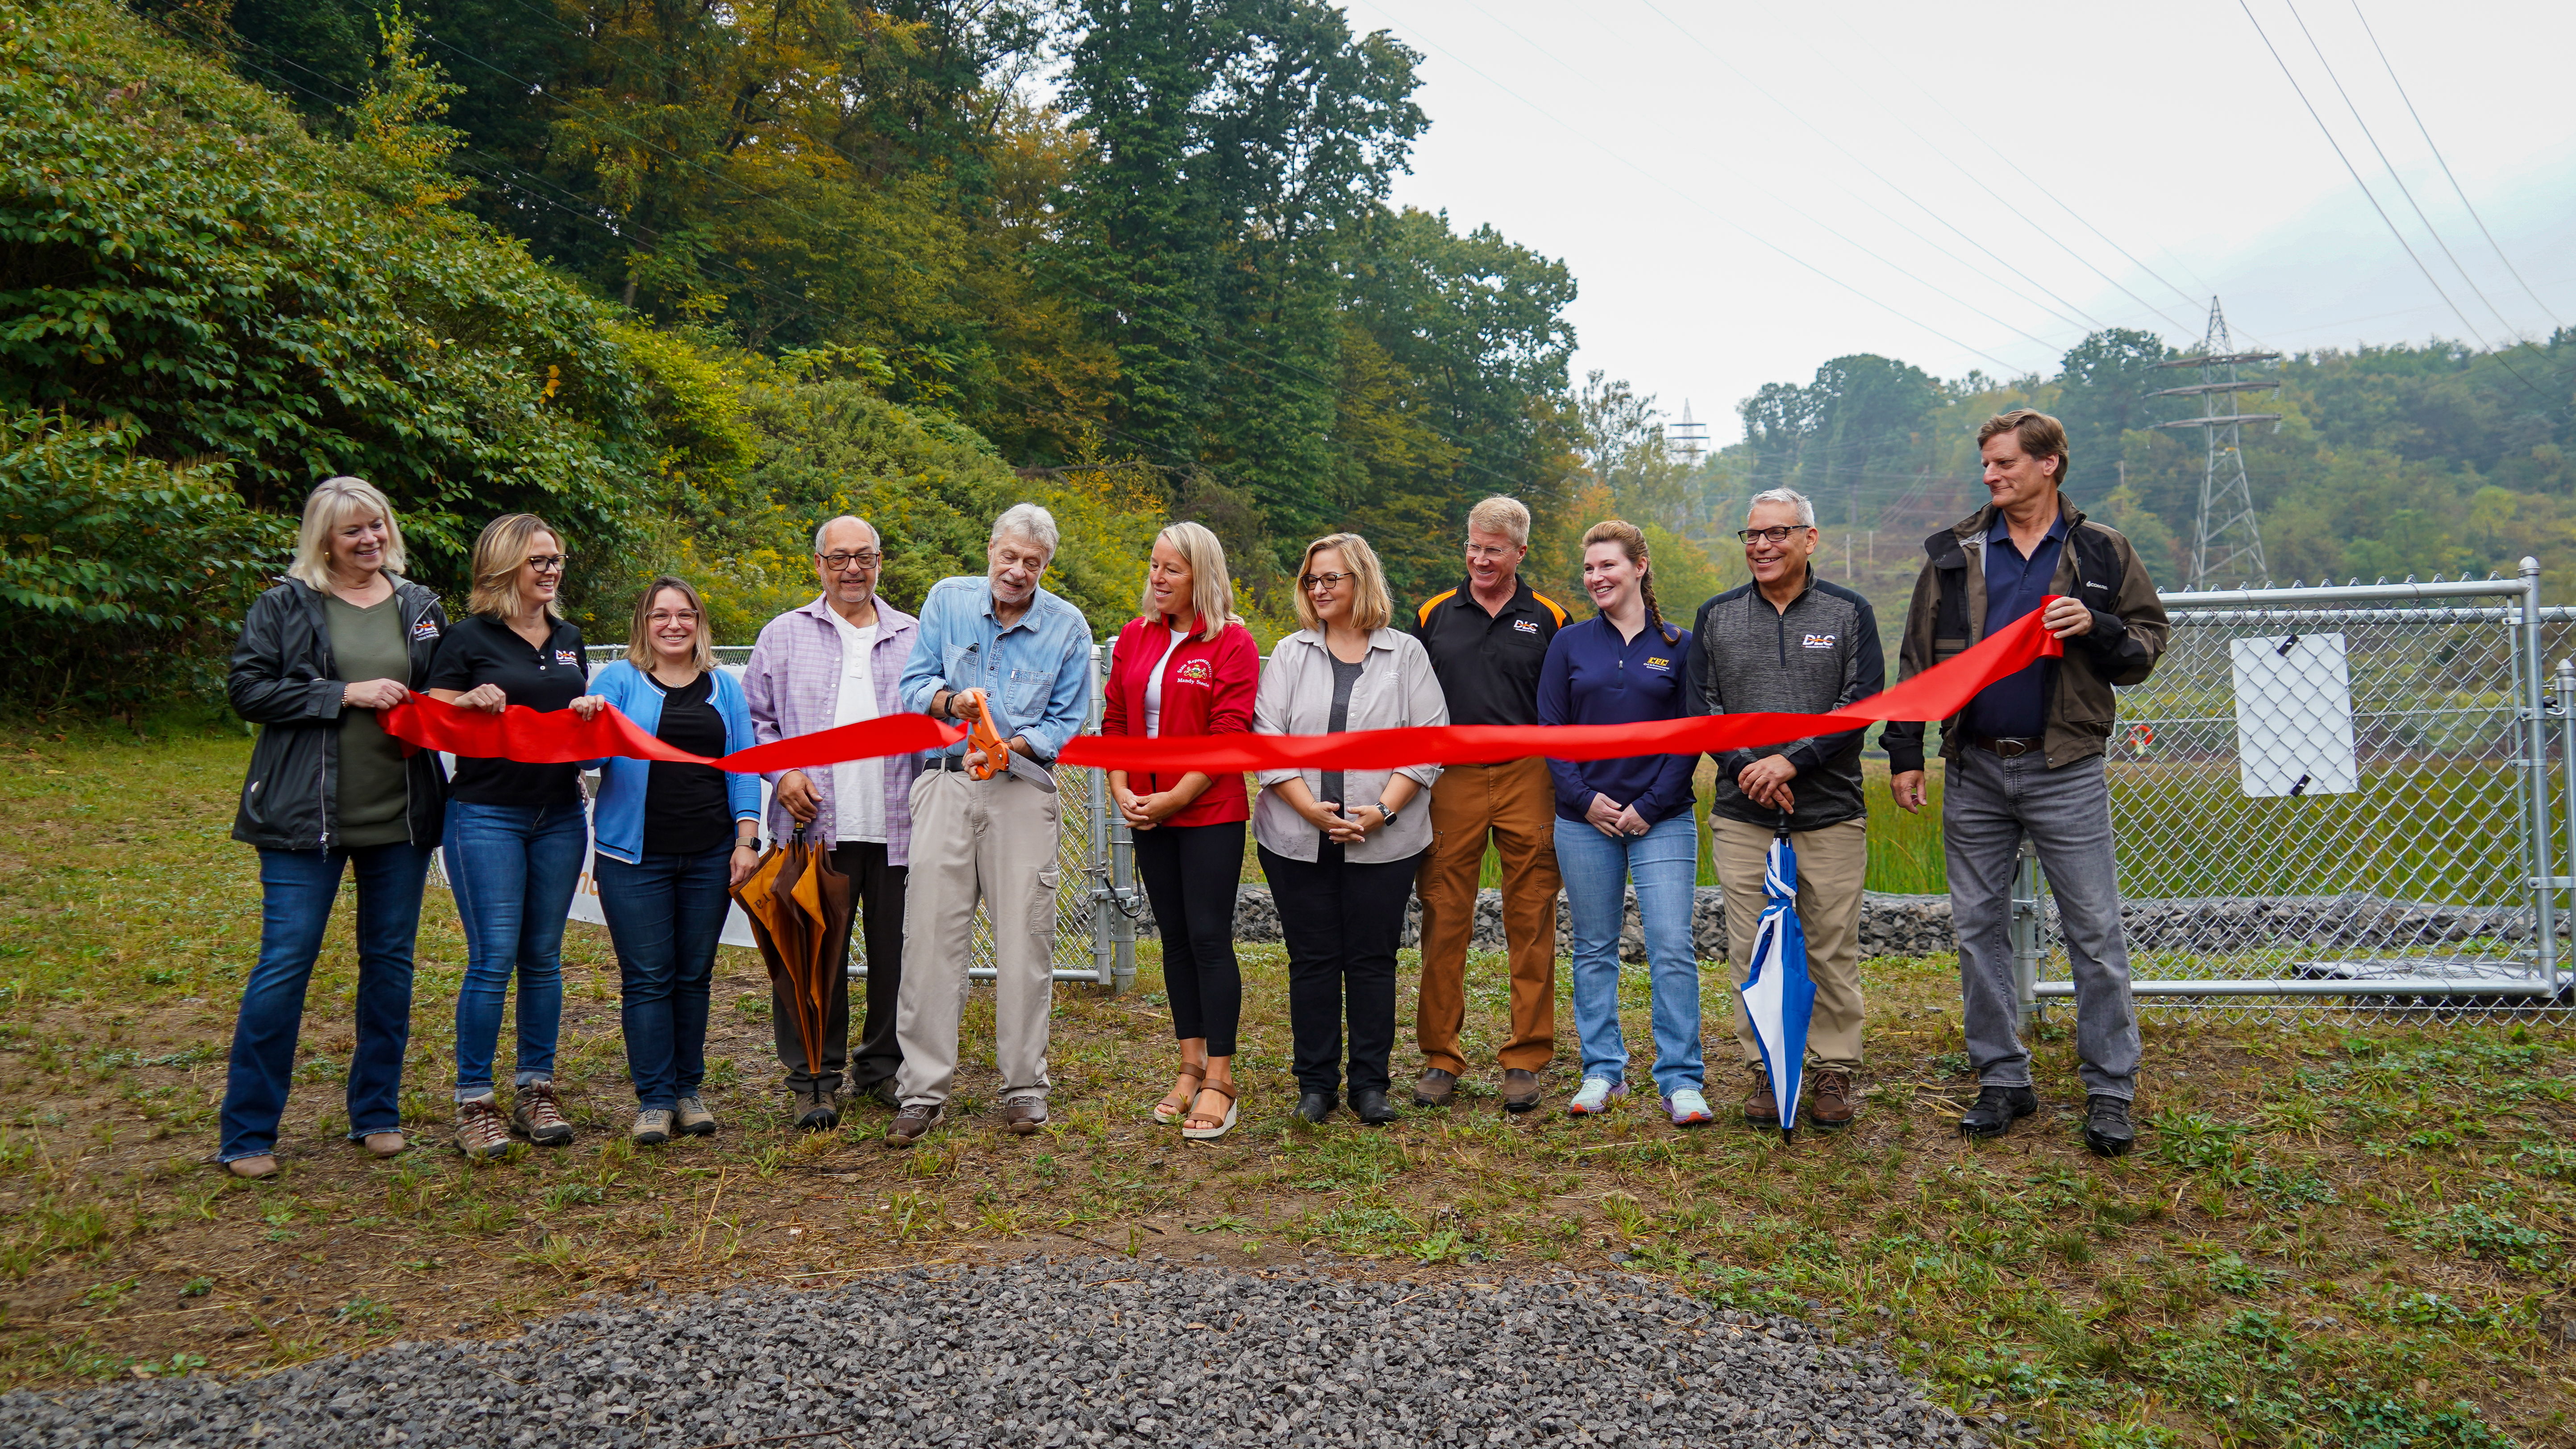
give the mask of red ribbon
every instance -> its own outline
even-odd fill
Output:
[[[1411,765],[1491,763],[1536,756],[1578,760],[1760,748],[1890,721],[1935,721],[1957,714],[1976,693],[2041,659],[2062,656],[2064,646],[2041,625],[2042,606],[1953,659],[1869,699],[1827,714],[1754,713],[1686,718],[1649,724],[1597,726],[1448,726],[1290,736],[1238,734],[1168,738],[1085,736],[1070,741],[1059,758],[1067,765],[1134,771],[1233,773],[1278,769],[1393,769]],[[678,749],[647,733],[610,705],[585,722],[569,710],[540,712],[513,705],[500,714],[459,708],[416,694],[379,715],[385,732],[416,747],[531,764],[575,763],[613,756],[710,765],[734,773],[776,772],[949,747],[965,737],[965,730],[910,712],[786,739],[712,759]]]
[[[1828,714],[1750,713],[1686,718],[1656,723],[1596,726],[1459,726],[1395,729],[1303,736],[1236,734],[1171,738],[1085,736],[1068,743],[1060,759],[1066,764],[1132,771],[1229,773],[1278,769],[1394,769],[1412,765],[1492,763],[1535,756],[1581,760],[1762,748],[1812,736],[1841,733],[1882,721],[1935,721],[1955,715],[1981,690],[2043,658],[2063,656],[2063,644],[2041,626],[2042,606],[1965,652],[1876,696]]]
[[[604,706],[587,722],[568,710],[541,712],[513,705],[500,713],[460,708],[417,694],[379,714],[385,732],[412,745],[475,758],[500,758],[528,764],[576,763],[613,756],[714,766],[732,773],[765,773],[949,747],[964,736],[964,730],[915,713],[899,714],[778,741],[711,758],[678,749],[647,733],[613,706]]]

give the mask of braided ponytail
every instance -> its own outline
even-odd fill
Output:
[[[1624,520],[1610,518],[1594,525],[1583,534],[1580,546],[1586,550],[1595,543],[1615,543],[1640,570],[1639,589],[1649,623],[1668,645],[1678,642],[1678,632],[1663,619],[1654,591],[1650,552],[1641,528]]]

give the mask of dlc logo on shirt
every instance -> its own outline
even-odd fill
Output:
[[[1837,636],[1830,634],[1816,634],[1810,633],[1803,636],[1803,648],[1810,650],[1833,650],[1837,643]]]
[[[555,662],[560,665],[571,666],[577,666],[580,662],[576,652],[567,650],[556,650],[555,655]]]
[[[1535,635],[1540,632],[1538,627],[1533,621],[1525,620],[1514,620],[1514,628],[1519,632]]]
[[[411,629],[411,638],[416,641],[440,638],[440,631],[435,621],[424,616]]]
[[[1201,658],[1183,662],[1174,676],[1180,681],[1204,685],[1212,685],[1212,667],[1209,661]]]

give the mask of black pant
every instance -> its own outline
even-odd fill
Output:
[[[1342,1078],[1342,1028],[1346,1001],[1350,1040],[1347,1078],[1351,1093],[1390,1088],[1389,1058],[1394,1037],[1397,957],[1406,905],[1421,856],[1374,864],[1347,864],[1342,846],[1325,842],[1315,863],[1301,862],[1261,848],[1258,857],[1271,886],[1289,956],[1291,1017],[1295,1073],[1302,1091],[1333,1094]]]
[[[893,1078],[902,1061],[894,1026],[901,971],[907,867],[889,865],[886,844],[842,841],[834,848],[833,865],[851,879],[851,914],[832,923],[822,959],[836,963],[845,959],[857,926],[867,972],[862,1037],[854,1059],[848,1050],[849,982],[846,970],[833,972],[820,1062],[805,1061],[791,999],[773,982],[773,1023],[775,1040],[791,1091],[810,1086],[829,1093],[841,1089],[845,1066],[852,1089],[862,1091]]]
[[[1134,864],[1146,888],[1163,946],[1164,975],[1177,1039],[1205,1038],[1208,1055],[1230,1057],[1235,1054],[1241,1003],[1241,977],[1234,948],[1233,925],[1246,823],[1236,821],[1185,827],[1162,826],[1134,834]]]

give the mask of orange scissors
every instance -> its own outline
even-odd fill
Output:
[[[982,761],[979,765],[970,753],[968,767],[970,777],[979,781],[988,780],[1009,766],[1009,751],[992,724],[982,689],[969,689],[959,692],[959,698],[973,700],[978,708],[968,723],[968,743],[971,751],[981,751]]]

